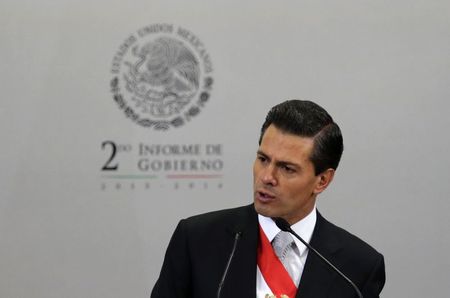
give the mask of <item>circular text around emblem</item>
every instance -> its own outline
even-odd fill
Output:
[[[201,41],[191,32],[183,28],[168,24],[154,24],[139,29],[124,40],[114,55],[111,68],[112,78],[110,82],[110,87],[114,100],[126,116],[141,126],[165,131],[171,127],[179,127],[198,115],[209,100],[214,80],[212,76],[213,69],[210,57]]]

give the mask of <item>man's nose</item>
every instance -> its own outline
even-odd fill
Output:
[[[276,171],[276,167],[272,165],[268,165],[268,166],[264,168],[261,177],[261,179],[264,184],[273,186],[277,185]]]

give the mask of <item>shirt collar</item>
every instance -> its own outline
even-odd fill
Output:
[[[314,206],[313,210],[304,218],[293,225],[291,227],[300,237],[308,243],[310,242],[313,233],[317,218],[316,207]],[[274,238],[281,230],[277,227],[275,223],[270,217],[266,217],[258,214],[258,219],[259,223],[268,239],[270,243]],[[305,245],[299,240],[293,236],[295,242],[300,252],[300,256],[306,253],[307,249]]]

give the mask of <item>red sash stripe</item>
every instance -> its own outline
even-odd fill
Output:
[[[297,288],[293,281],[281,262],[276,255],[270,242],[264,232],[261,226],[259,228],[259,239],[257,257],[258,266],[267,284],[274,294],[278,297],[282,295],[286,295],[290,298],[294,298],[296,296]]]

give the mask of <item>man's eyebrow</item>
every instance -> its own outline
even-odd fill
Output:
[[[277,163],[276,164],[280,166],[287,166],[285,165],[293,166],[300,169],[303,167],[299,164],[294,162],[288,161],[279,160],[275,162]],[[257,153],[257,155],[260,155],[270,160],[272,159],[267,155],[267,154],[260,150],[258,150]]]
[[[257,153],[257,155],[263,155],[264,157],[268,157],[268,155],[263,152],[264,151],[258,150]]]

